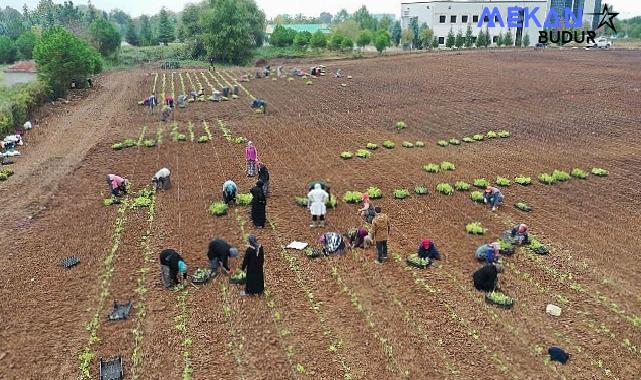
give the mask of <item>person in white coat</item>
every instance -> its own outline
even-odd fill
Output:
[[[326,191],[322,189],[322,185],[318,183],[313,187],[315,188],[308,193],[308,207],[311,213],[312,217],[312,222],[310,225],[311,228],[317,227],[317,221],[319,222],[318,226],[323,227],[325,226],[326,203],[329,199],[329,195]]]

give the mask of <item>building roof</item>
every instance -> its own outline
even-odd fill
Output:
[[[330,31],[327,24],[281,24],[287,29],[295,30],[297,32],[307,32],[314,33],[318,31],[325,33],[330,33]],[[273,32],[275,25],[270,23],[266,28],[266,34],[270,34]]]

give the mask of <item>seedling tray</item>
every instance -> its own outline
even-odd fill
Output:
[[[80,259],[76,256],[70,256],[63,259],[60,265],[63,267],[68,269],[80,263]]]
[[[502,304],[496,303],[490,299],[488,295],[486,294],[484,298],[485,298],[485,302],[488,304],[490,304],[502,309],[510,309],[514,307],[515,302],[514,302],[510,304]]]
[[[514,254],[515,253],[515,249],[512,247],[507,249],[502,249],[498,252],[502,255],[504,255],[509,256]]]
[[[108,316],[108,320],[112,321],[117,320],[124,320],[128,318],[132,306],[132,302],[130,299],[127,303],[123,304],[119,304],[114,301],[112,310]]]
[[[103,360],[103,358],[100,358],[100,365],[99,380],[121,380],[124,378],[122,362],[122,358],[119,356],[117,357]]]

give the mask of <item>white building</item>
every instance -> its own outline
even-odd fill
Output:
[[[468,24],[472,27],[473,34],[476,38],[480,29],[477,25],[484,8],[487,7],[491,10],[496,7],[499,11],[505,24],[504,28],[497,25],[488,29],[493,43],[497,43],[500,32],[504,35],[508,32],[507,22],[508,8],[513,7],[527,8],[531,10],[538,7],[536,15],[542,25],[545,20],[549,7],[548,0],[429,0],[420,2],[401,3],[401,25],[404,30],[409,26],[412,18],[416,18],[419,26],[425,23],[432,29],[440,45],[444,45],[448,34],[451,29],[455,35],[460,30],[465,35]],[[530,45],[534,45],[538,41],[539,31],[543,29],[531,23],[528,27],[518,28],[510,28],[514,40],[526,34],[529,36]],[[485,23],[482,30],[486,30]]]

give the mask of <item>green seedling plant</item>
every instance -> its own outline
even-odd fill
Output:
[[[428,194],[428,190],[427,187],[420,185],[414,187],[416,188],[414,189],[415,193],[419,195],[423,195]]]
[[[438,164],[430,163],[428,164],[423,166],[423,168],[426,172],[431,173],[437,173],[441,170],[439,165]]]
[[[244,206],[250,205],[253,199],[253,197],[251,193],[239,193],[236,198],[237,205]]]
[[[296,204],[302,207],[307,207],[308,205],[308,199],[305,197],[295,197],[295,200]]]
[[[519,176],[517,177],[515,177],[514,182],[518,184],[523,186],[527,186],[531,184],[532,180],[531,177]]]
[[[478,191],[472,191],[470,194],[470,199],[475,202],[479,203],[483,203],[484,201],[484,196],[482,192]]]
[[[0,170],[0,181],[4,181],[6,180],[14,174],[14,171],[10,169],[4,169]]]
[[[579,168],[573,168],[571,171],[570,175],[575,178],[582,179],[586,179],[588,178],[588,174],[586,172]]]
[[[502,177],[497,177],[496,182],[496,184],[500,186],[505,187],[509,186],[511,183],[511,182],[508,178]]]
[[[422,141],[416,141],[414,144],[414,146],[420,148],[425,147],[425,143]]]
[[[203,144],[201,143],[206,143],[210,140],[208,136],[206,135],[202,135],[204,136],[200,136],[197,140],[197,142]]]
[[[461,144],[461,141],[457,139],[455,139],[453,138],[448,141],[450,145],[454,145],[456,146]]]
[[[454,188],[458,191],[468,191],[471,187],[471,185],[466,182],[462,181],[457,181],[454,186]]]
[[[515,301],[514,300],[514,299],[500,292],[497,291],[487,292],[486,296],[488,300],[495,304],[508,307],[513,305]]]
[[[513,248],[513,245],[502,239],[499,239],[498,241],[500,248],[501,251],[509,250],[509,249]]]
[[[414,144],[408,141],[403,141],[402,146],[406,148],[413,148],[414,146]]]
[[[344,151],[340,153],[340,158],[345,160],[353,158],[354,154],[352,152],[346,151]]]
[[[188,128],[189,138],[191,142],[194,142],[195,140],[194,126],[192,122],[190,120],[188,123]]]
[[[608,170],[601,168],[595,167],[591,169],[591,173],[599,177],[607,177],[609,173],[608,174]]]
[[[395,143],[389,140],[385,140],[382,145],[387,149],[393,149],[395,147]]]
[[[474,180],[473,184],[475,187],[484,189],[488,187],[490,184],[488,180],[484,178],[480,178]]]
[[[396,123],[395,126],[396,129],[399,130],[405,129],[407,127],[405,122],[401,121],[400,121]]]
[[[122,144],[123,144],[125,148],[128,148],[133,147],[138,145],[136,141],[132,139],[125,139]]]
[[[376,150],[378,147],[378,145],[373,143],[368,143],[366,146],[367,149],[372,150]]]
[[[561,182],[565,182],[571,179],[571,177],[566,171],[558,170],[554,170],[552,174],[552,176],[556,181]]]
[[[421,258],[416,254],[412,254],[407,257],[407,263],[413,266],[420,268],[425,268],[430,265],[430,260],[428,259]]]
[[[362,193],[357,191],[348,191],[346,192],[345,192],[342,198],[342,200],[346,203],[358,203],[362,201]]]
[[[124,148],[125,147],[123,143],[115,143],[111,145],[112,149],[116,150],[120,150]]]
[[[235,143],[240,145],[241,144],[246,144],[248,140],[245,137],[239,136],[234,139],[234,141]]]
[[[307,85],[313,85],[313,81],[309,80],[304,83]]]
[[[511,136],[511,133],[509,131],[505,130],[502,130],[498,132],[498,136],[501,138],[507,138]]]
[[[489,139],[496,138],[498,137],[498,135],[495,131],[491,130],[490,130],[486,133],[486,137]]]
[[[526,212],[530,212],[531,210],[530,206],[525,202],[517,202],[515,205],[516,208],[522,211]]]
[[[452,171],[456,169],[456,165],[451,162],[447,161],[444,161],[440,163],[440,169],[444,171]]]
[[[446,183],[439,183],[438,185],[437,183],[436,190],[439,192],[445,195],[451,195],[454,193],[454,189],[450,184]]]
[[[548,173],[541,173],[538,178],[540,182],[545,184],[547,185],[551,185],[555,183],[557,181],[556,180],[553,176]]]
[[[465,229],[468,234],[480,235],[484,235],[487,231],[487,229],[483,227],[481,223],[479,222],[473,222],[466,225]]]
[[[219,201],[215,201],[217,202],[212,202],[209,207],[209,210],[213,215],[220,216],[226,215],[228,210],[228,206],[223,202]]]
[[[358,149],[356,152],[356,157],[361,158],[367,158],[371,157],[372,153],[368,150],[366,149]]]
[[[395,199],[404,199],[408,197],[409,196],[409,192],[407,189],[401,188],[397,188],[399,189],[395,189],[393,193]]]
[[[370,187],[367,189],[367,193],[370,199],[378,199],[382,198],[383,194],[382,190],[380,188],[376,187]]]
[[[461,140],[466,143],[472,143],[476,141],[472,138],[469,137],[465,137]]]
[[[331,208],[333,209],[337,207],[338,201],[336,197],[332,194],[326,202],[326,206],[327,208]]]
[[[184,134],[180,134],[180,133],[176,135],[176,141],[187,141],[187,136]]]
[[[145,139],[143,143],[145,147],[150,147],[148,148],[154,147],[156,146],[156,142],[152,139]]]
[[[192,277],[195,281],[202,282],[208,279],[211,274],[211,269],[209,268],[199,268],[193,273]]]
[[[472,139],[476,141],[480,141],[484,140],[484,135],[481,134],[477,134],[473,136]]]
[[[442,146],[440,147],[445,147],[449,145],[449,142],[445,140],[438,140],[437,143],[437,145]]]
[[[246,272],[240,269],[236,269],[232,275],[230,277],[230,282],[233,283],[242,283],[246,278]]]

